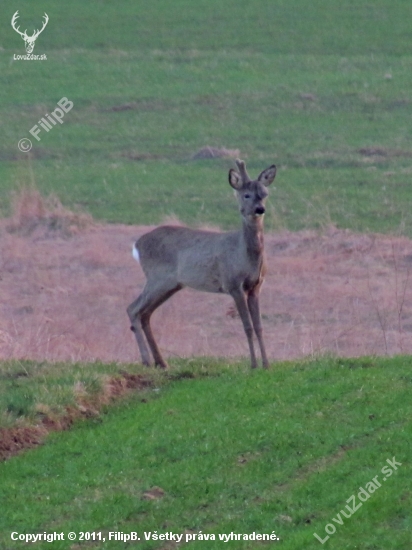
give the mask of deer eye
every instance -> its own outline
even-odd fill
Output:
[[[245,199],[249,199],[250,198],[250,194],[246,193],[244,196]]]

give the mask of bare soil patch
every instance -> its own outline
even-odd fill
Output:
[[[0,461],[7,459],[25,449],[34,447],[40,444],[47,434],[47,429],[41,426],[35,426],[31,427],[19,427],[8,429],[0,429]]]
[[[145,280],[141,268],[132,258],[131,247],[135,239],[152,228],[117,225],[92,225],[70,235],[44,228],[41,224],[28,234],[9,231],[10,220],[2,220],[0,227],[0,359],[21,358],[55,361],[95,361],[135,362],[140,360],[135,340],[129,328],[126,307],[141,292]],[[332,228],[323,235],[313,232],[266,234],[266,242],[269,270],[261,296],[263,322],[269,356],[272,360],[289,359],[327,352],[343,356],[412,353],[412,295],[410,271],[412,267],[412,241],[406,238],[377,235],[361,235]],[[153,327],[161,348],[168,357],[208,356],[231,357],[248,357],[248,349],[240,319],[234,314],[231,297],[197,292],[185,289],[164,304],[153,316]]]

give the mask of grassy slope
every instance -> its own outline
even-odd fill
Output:
[[[411,389],[411,358],[399,357],[394,359],[373,359],[345,360],[324,358],[317,361],[279,364],[271,371],[251,371],[244,366],[224,366],[216,362],[190,361],[176,369],[184,377],[191,372],[195,378],[161,384],[143,403],[139,394],[126,404],[110,410],[97,421],[82,423],[73,430],[50,437],[46,445],[0,465],[0,491],[4,504],[0,520],[0,548],[10,548],[9,533],[13,530],[23,533],[85,531],[138,531],[181,532],[191,530],[213,533],[248,532],[277,533],[284,549],[321,548],[313,533],[325,536],[325,525],[332,522],[350,497],[377,475],[382,487],[328,540],[328,548],[343,550],[380,548],[401,550],[410,548],[412,494],[410,489]],[[394,457],[403,465],[384,483],[381,468]],[[143,493],[155,486],[162,488],[166,496],[156,500],[144,500]],[[121,542],[89,544],[101,548],[128,548]],[[186,547],[221,548],[224,543],[192,543]],[[140,543],[139,548],[165,548],[164,543]],[[231,543],[234,548],[256,548],[256,543]],[[72,543],[53,542],[53,548],[70,548]],[[36,548],[46,548],[48,543],[37,543]],[[277,548],[280,543],[270,543],[266,548]]]
[[[107,386],[112,378],[118,378],[127,373],[132,375],[147,376],[147,369],[143,369],[141,365],[123,365],[95,363],[91,364],[86,368],[84,364],[78,363],[67,364],[30,361],[6,361],[0,363],[0,429],[13,427],[32,426],[37,424],[45,418],[56,421],[67,413],[67,408],[77,409],[82,402],[89,404],[91,408],[98,407],[107,395]],[[150,378],[156,380],[156,373],[150,373]]]
[[[1,37],[3,50],[0,62],[0,119],[3,125],[0,140],[0,190],[4,198],[17,186],[35,181],[43,192],[56,192],[68,206],[79,205],[101,219],[131,223],[156,223],[172,213],[189,223],[216,223],[226,228],[237,224],[237,215],[225,177],[230,161],[188,161],[195,151],[206,144],[240,149],[254,173],[274,161],[281,167],[267,220],[269,229],[318,227],[331,222],[358,230],[412,232],[410,169],[410,118],[412,110],[409,94],[412,84],[411,57],[407,48],[412,7],[407,1],[333,2],[320,1],[295,3],[279,0],[196,2],[186,0],[147,2],[131,0],[113,4],[95,1],[62,3],[48,0],[40,8],[50,15],[49,25],[38,40],[35,51],[48,54],[47,62],[9,62],[14,53],[23,53],[23,42],[11,29]],[[52,110],[64,95],[76,105],[62,124],[34,144],[32,161],[15,146],[43,114]],[[24,1],[19,13],[28,26],[37,24],[39,7]],[[364,157],[357,149],[379,145],[385,154]],[[133,102],[133,109],[113,112],[112,107]],[[0,206],[1,213],[8,213],[7,199]],[[130,160],[135,155],[142,155],[145,160]]]

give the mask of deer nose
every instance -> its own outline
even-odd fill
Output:
[[[265,208],[263,206],[259,206],[255,209],[255,213],[258,215],[263,215],[265,212]]]

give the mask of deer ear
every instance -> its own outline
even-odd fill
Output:
[[[275,178],[276,174],[276,167],[277,166],[273,165],[266,169],[259,175],[258,180],[261,183],[266,186],[268,186],[272,183]]]
[[[243,184],[240,174],[235,170],[234,169],[230,169],[228,179],[229,177],[229,182],[232,187],[236,190],[240,190]]]

